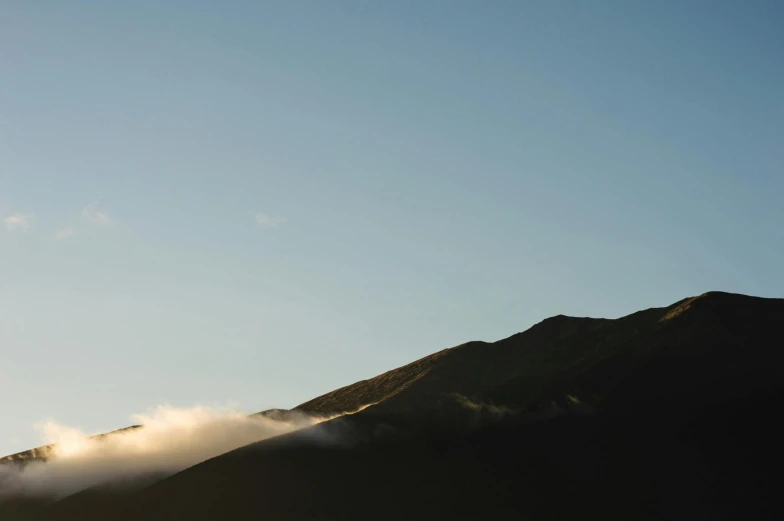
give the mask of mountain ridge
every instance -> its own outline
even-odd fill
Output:
[[[290,521],[305,519],[476,519],[524,514],[531,519],[579,519],[592,512],[607,519],[767,519],[764,509],[773,506],[777,490],[767,476],[779,465],[777,418],[770,414],[784,396],[784,356],[781,333],[784,322],[784,300],[709,291],[662,308],[649,308],[613,320],[555,315],[498,342],[469,342],[428,355],[403,366],[321,395],[290,410],[272,410],[271,416],[300,412],[328,415],[336,410],[364,410],[314,427],[235,449],[129,494],[87,491],[37,511],[35,521],[154,521],[174,518]],[[392,491],[397,500],[391,504],[385,491]],[[574,501],[562,501],[565,489]]]
[[[560,314],[545,318],[525,330],[494,342],[470,341],[429,354],[402,366],[330,391],[300,404],[290,409],[275,408],[251,414],[277,418],[281,418],[292,411],[327,416],[353,411],[369,406],[374,407],[398,394],[425,376],[444,358],[464,356],[463,351],[512,343],[526,335],[536,342],[538,338],[550,336],[555,332],[562,337],[575,332],[575,328],[599,327],[609,323],[629,321],[664,322],[674,319],[694,308],[701,311],[707,303],[709,308],[728,303],[728,300],[767,301],[784,303],[784,299],[757,297],[720,291],[710,291],[699,295],[684,298],[668,306],[648,308],[614,319],[586,317],[577,317]],[[1,457],[0,463],[26,462],[51,456],[52,444]],[[92,436],[98,439],[142,427],[142,425],[135,425]]]

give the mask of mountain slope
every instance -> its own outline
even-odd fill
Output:
[[[644,334],[655,334],[698,303],[693,311],[706,307],[718,311],[722,308],[747,310],[741,320],[754,319],[753,307],[768,306],[778,299],[765,299],[715,292],[700,296],[685,299],[665,308],[653,308],[615,320],[568,317],[561,315],[547,319],[526,331],[494,343],[474,341],[440,351],[372,378],[337,389],[297,406],[292,410],[327,416],[352,411],[374,404],[374,411],[391,412],[398,406],[403,412],[411,408],[444,409],[474,399],[501,403],[518,411],[554,403],[569,407],[576,405],[575,398],[593,402],[599,397],[593,389],[574,391],[578,395],[552,390],[558,381],[574,383],[577,377],[593,370],[602,372],[610,359],[618,363],[617,353],[631,359],[633,352],[624,350],[635,338],[637,351],[648,349]],[[51,445],[0,458],[0,463],[46,459],[51,453]],[[288,410],[273,409],[256,414],[273,417],[284,417]]]
[[[139,491],[106,501],[107,495],[80,494],[46,508],[37,519],[51,521],[202,519],[266,520],[337,519],[482,519],[512,516],[525,519],[574,519],[601,515],[605,519],[778,519],[775,483],[769,478],[780,466],[778,405],[784,396],[784,301],[710,292],[663,308],[646,310],[615,320],[555,317],[497,343],[473,342],[440,352],[400,368],[329,393],[299,406],[297,410],[324,413],[375,405],[349,417],[229,452]]]
[[[653,308],[614,320],[558,316],[545,320],[524,332],[494,343],[472,342],[442,351],[376,377],[339,389],[298,406],[303,411],[328,412],[354,409],[366,403],[379,403],[366,412],[406,415],[415,412],[432,414],[467,401],[500,405],[518,412],[544,411],[549,407],[590,409],[608,400],[617,406],[630,401],[684,391],[684,399],[711,400],[711,396],[720,397],[727,387],[708,384],[726,378],[726,383],[735,383],[745,390],[775,383],[783,374],[784,350],[774,349],[766,338],[769,332],[775,334],[775,324],[784,324],[784,300],[759,298],[716,292],[683,300],[665,308]],[[663,381],[652,374],[658,368],[668,373],[668,379]],[[635,386],[634,394],[625,397],[626,386]]]
[[[23,465],[33,461],[45,461],[54,455],[54,445],[46,445],[13,454],[0,458],[0,464],[19,464]],[[134,425],[106,433],[93,436],[89,438],[99,440],[116,434],[125,433],[140,428],[142,425]]]

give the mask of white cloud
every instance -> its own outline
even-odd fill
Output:
[[[75,235],[75,230],[72,228],[65,228],[57,232],[56,237],[59,240],[65,240]]]
[[[208,459],[245,445],[314,425],[343,414],[326,417],[313,416],[291,410],[277,418],[257,415],[250,416],[233,409],[212,409],[201,407],[179,409],[160,405],[153,410],[132,417],[133,423],[143,428],[120,431],[104,437],[89,437],[79,430],[49,421],[38,424],[44,443],[53,444],[47,461],[32,462],[25,466],[0,466],[0,502],[5,498],[20,495],[65,496],[86,488],[118,479],[157,473],[173,473]]]
[[[11,215],[7,216],[2,219],[4,225],[8,231],[15,231],[19,230],[24,231],[30,229],[33,223],[34,216],[30,214],[15,213]]]
[[[264,213],[259,212],[255,214],[255,219],[257,223],[260,227],[269,228],[276,228],[288,222],[285,217],[276,216],[274,217]]]
[[[88,205],[81,211],[81,216],[92,224],[107,226],[115,223],[114,219],[106,211],[100,207],[100,201]]]

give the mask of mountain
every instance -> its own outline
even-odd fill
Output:
[[[237,449],[163,479],[155,478],[132,489],[97,487],[46,505],[13,502],[0,507],[0,519],[139,521],[143,520],[296,520],[477,519],[514,518],[535,520],[558,519],[782,519],[776,477],[781,467],[779,413],[784,393],[784,301],[713,292],[612,320],[556,316],[496,343],[472,342],[441,351],[384,374],[333,391],[298,406],[293,411],[329,416],[344,411],[360,411],[296,432]]]
[[[0,458],[0,464],[11,464],[24,465],[34,461],[38,461],[45,462],[54,455],[55,445],[50,444],[13,454]],[[92,436],[89,438],[98,440],[106,438],[116,434],[124,433],[138,429],[142,427],[141,425],[135,425],[120,429],[107,433]]]
[[[436,418],[441,419],[462,408],[503,410],[518,415],[522,413],[550,415],[565,411],[628,411],[670,400],[702,407],[737,399],[747,394],[778,391],[784,370],[779,328],[784,324],[784,301],[713,292],[680,301],[668,307],[644,310],[616,320],[566,317],[561,315],[547,319],[528,330],[495,343],[471,342],[439,352],[369,380],[344,387],[296,407],[302,411],[323,413],[356,409],[364,403],[377,403],[364,414],[383,414],[404,417],[418,416],[418,421]]]

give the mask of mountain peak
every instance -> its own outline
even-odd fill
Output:
[[[755,313],[773,311],[784,302],[784,299],[755,297],[741,294],[718,291],[710,291],[700,295],[684,299],[666,308],[664,315],[660,318],[663,323],[682,316],[688,313],[696,319],[700,317],[704,319],[710,316],[718,320],[733,320],[738,321]]]

